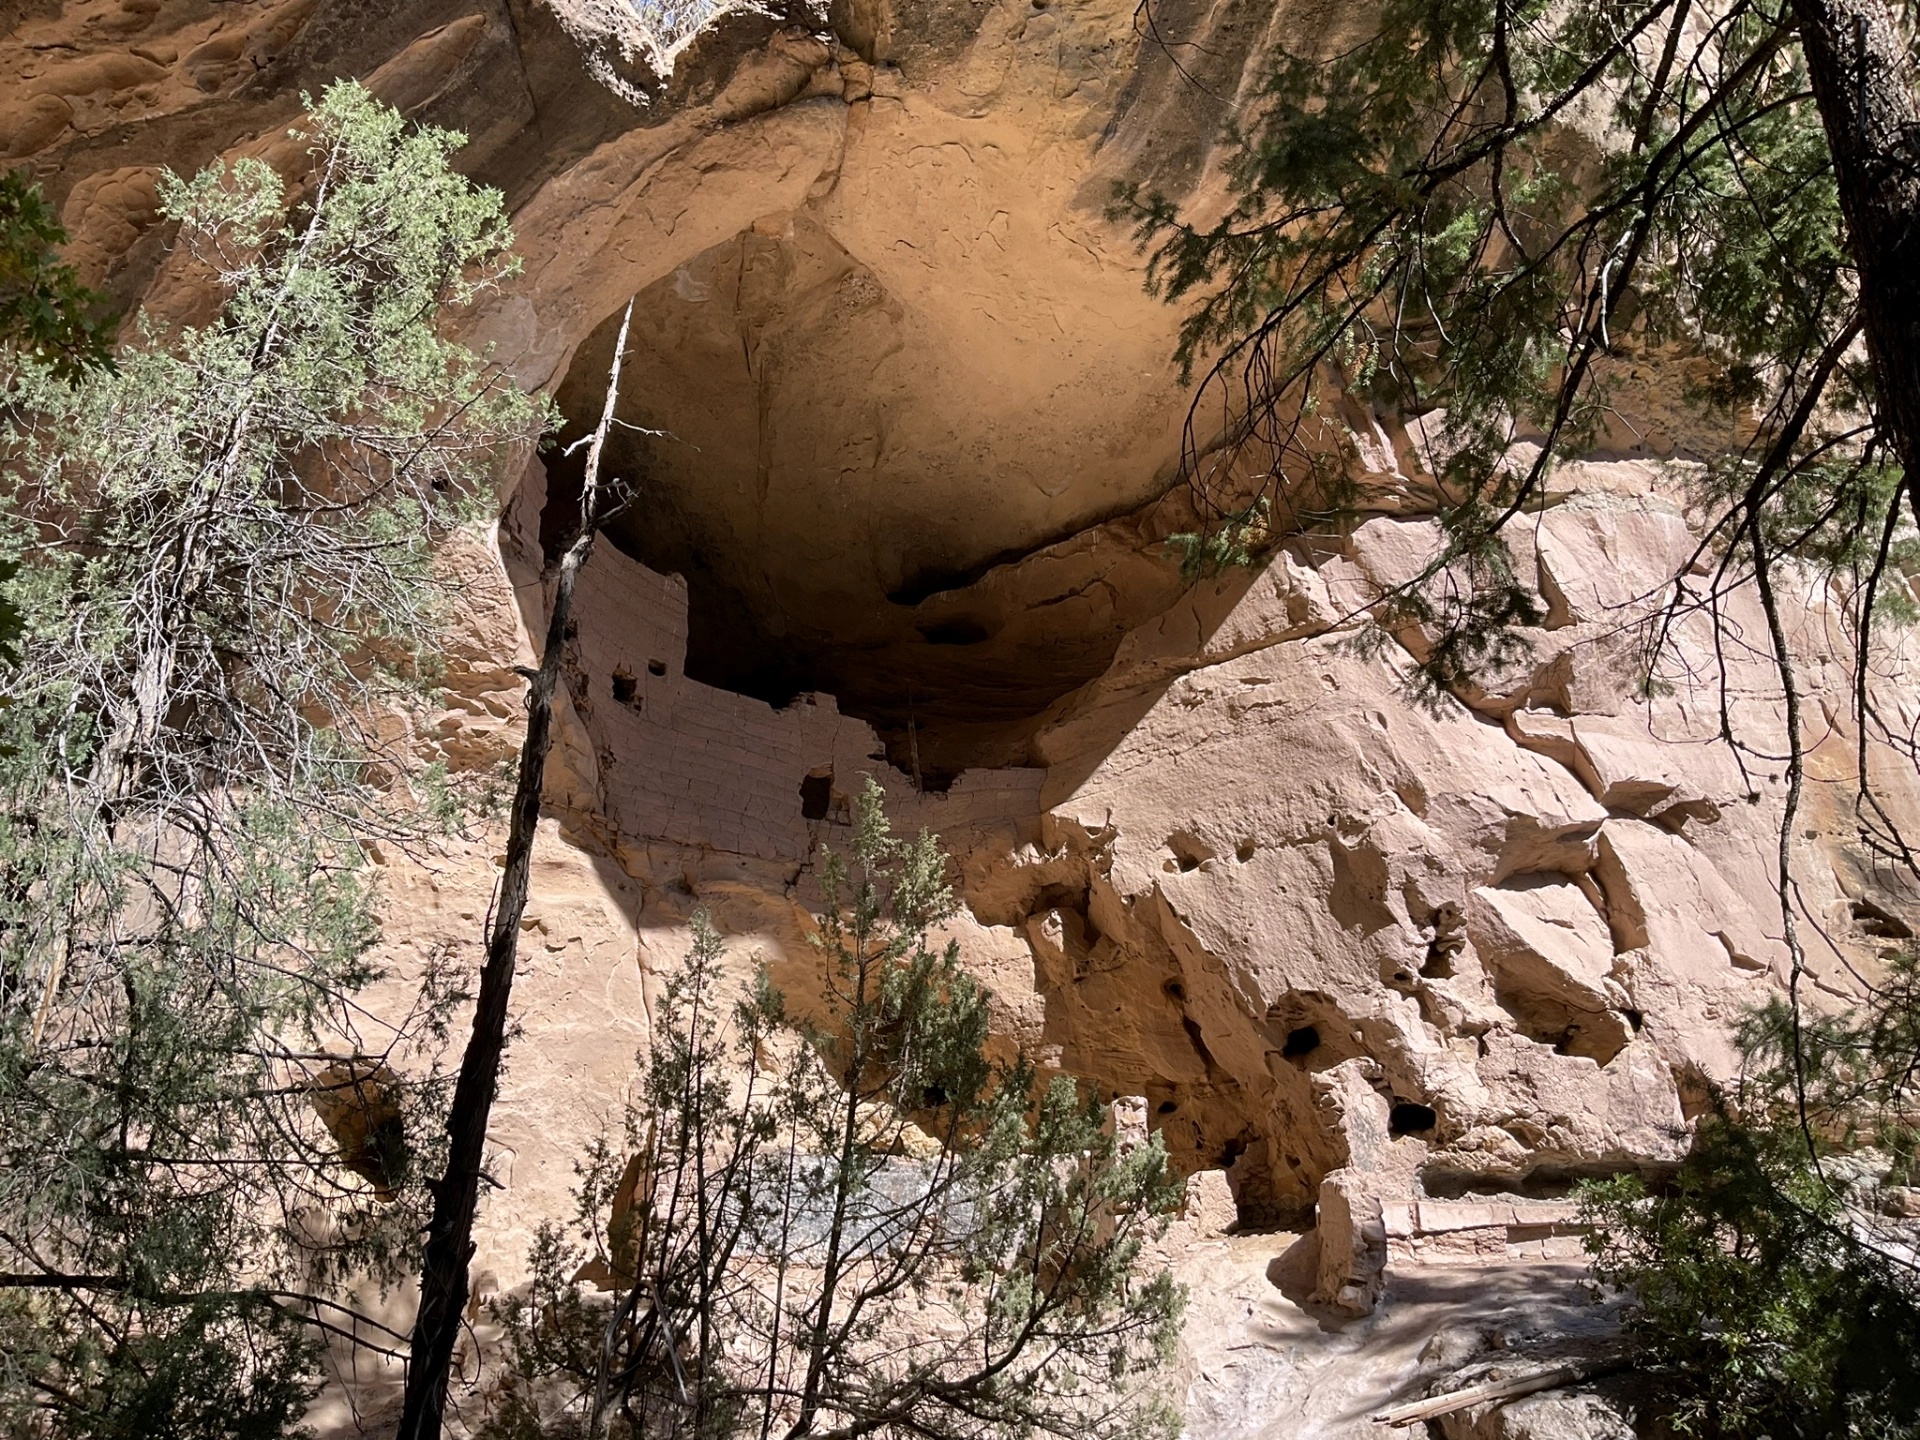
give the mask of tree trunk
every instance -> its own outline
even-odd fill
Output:
[[[428,1229],[399,1440],[437,1440],[441,1433],[452,1356],[468,1295],[473,1224],[488,1124],[504,1047],[520,925],[528,897],[531,857],[540,815],[544,767],[551,746],[553,702],[577,576],[589,558],[599,526],[606,518],[600,497],[599,472],[604,443],[612,424],[632,305],[629,300],[616,343],[602,417],[590,444],[582,490],[580,528],[558,566],[553,606],[539,669],[529,675],[528,723],[511,810],[506,861],[480,985],[472,1035],[463,1057],[448,1118],[447,1170],[433,1188],[435,1203]]]
[[[855,1181],[854,1169],[859,1147],[861,1083],[868,1064],[871,1017],[868,1012],[871,953],[866,925],[859,920],[857,911],[854,931],[855,987],[850,1014],[849,1058],[842,1076],[846,1091],[840,1151],[834,1177],[834,1208],[827,1239],[827,1252],[822,1265],[821,1285],[808,1346],[808,1366],[802,1393],[800,1413],[784,1440],[798,1440],[812,1432],[819,1412],[829,1364],[835,1357],[833,1339],[836,1298],[845,1258],[843,1254]]]
[[[1920,96],[1915,66],[1895,7],[1880,0],[1792,0],[1792,6],[1833,160],[1850,251],[1858,268],[1861,300],[1881,419],[1892,440],[1918,508],[1920,480]]]

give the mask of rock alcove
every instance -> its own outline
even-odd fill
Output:
[[[639,293],[607,468],[637,486],[638,500],[608,533],[620,550],[655,571],[684,575],[689,589],[687,677],[784,707],[809,691],[834,695],[842,712],[871,722],[904,773],[917,749],[924,785],[942,789],[963,767],[1023,762],[1035,718],[1063,695],[1104,671],[1127,630],[1178,594],[1180,579],[1144,514],[1165,488],[1154,445],[1135,452],[1108,410],[1056,395],[1058,372],[1021,373],[1017,345],[970,346],[897,298],[816,219],[803,215],[744,232],[694,258]],[[619,314],[611,315],[580,346],[557,393],[572,441],[597,416]],[[550,455],[542,539],[551,552],[576,516],[582,451]]]

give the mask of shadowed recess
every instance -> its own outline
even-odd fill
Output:
[[[880,731],[896,764],[906,764],[913,729],[923,772],[953,772],[967,765],[1022,763],[1032,720],[1055,700],[1105,670],[1126,630],[1168,605],[1182,586],[1158,536],[1131,518],[1164,489],[1165,443],[1118,454],[1110,414],[1089,402],[1037,409],[1023,391],[1046,381],[942,335],[813,220],[798,214],[780,231],[759,225],[711,249],[641,293],[608,469],[639,488],[639,500],[607,532],[618,548],[655,571],[682,574],[689,588],[688,677],[780,706],[819,691]],[[570,444],[597,409],[617,317],[610,317],[580,348],[558,393]],[[584,451],[548,454],[549,488],[541,540],[553,554],[573,516]]]

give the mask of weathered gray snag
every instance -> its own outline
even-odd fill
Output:
[[[441,1434],[451,1360],[468,1294],[473,1224],[488,1124],[503,1053],[520,926],[528,896],[531,858],[540,813],[544,766],[551,747],[553,702],[577,576],[589,560],[599,528],[611,515],[599,478],[605,440],[613,423],[621,365],[634,303],[629,299],[616,342],[602,414],[589,446],[582,487],[580,526],[558,565],[552,610],[539,668],[529,673],[528,722],[511,809],[505,867],[488,942],[471,1037],[463,1059],[448,1117],[448,1167],[434,1189],[435,1203],[428,1230],[399,1437],[403,1440],[434,1440]]]
[[[1492,1380],[1379,1412],[1372,1417],[1375,1424],[1403,1427],[1456,1412],[1482,1402],[1512,1400],[1618,1373],[1627,1368],[1626,1362],[1616,1360],[1602,1363],[1576,1362],[1521,1376]]]

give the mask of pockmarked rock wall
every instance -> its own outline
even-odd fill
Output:
[[[1790,963],[1777,887],[1785,769],[1779,681],[1752,597],[1681,617],[1654,651],[1648,621],[1702,570],[1686,488],[1708,441],[1673,428],[1560,471],[1547,503],[1508,532],[1545,617],[1526,657],[1463,695],[1418,700],[1407,682],[1424,637],[1375,623],[1379,598],[1421,573],[1437,542],[1419,429],[1351,403],[1328,422],[1368,497],[1349,525],[1285,541],[1258,566],[1189,585],[1161,542],[1190,522],[1175,470],[1189,397],[1169,361],[1179,314],[1148,296],[1131,237],[1104,213],[1116,179],[1143,178],[1201,210],[1217,202],[1220,125],[1265,40],[1334,23],[1315,4],[1190,0],[1143,15],[1129,0],[839,0],[826,12],[728,12],[664,57],[616,6],[575,0],[25,0],[0,33],[0,156],[32,166],[63,214],[76,264],[128,304],[167,304],[156,176],[247,153],[295,170],[301,93],[348,74],[421,119],[468,131],[462,164],[509,197],[524,273],[461,325],[525,386],[551,388],[576,431],[595,411],[619,309],[640,296],[614,464],[642,496],[584,576],[542,838],[477,1263],[483,1292],[518,1284],[536,1224],[567,1215],[572,1162],[619,1111],[660,969],[685,949],[692,911],[709,909],[747,974],[759,962],[804,1003],[814,962],[804,942],[817,846],[834,843],[865,775],[885,785],[898,827],[935,829],[954,853],[960,952],[994,993],[997,1042],[1141,1106],[1195,1186],[1190,1414],[1234,1413],[1213,1370],[1242,1288],[1292,1315],[1357,1316],[1436,1261],[1561,1264],[1578,1241],[1558,1200],[1575,1177],[1674,1163],[1713,1087],[1734,1071],[1729,1025],[1784,985]],[[1847,596],[1808,575],[1788,605],[1811,748],[1808,789],[1788,842],[1809,996],[1839,1004],[1920,907],[1855,840]],[[544,633],[543,554],[564,530],[579,477],[556,455],[502,458],[500,527],[449,552],[465,596],[448,648],[448,704],[422,743],[469,772],[511,762],[532,635]],[[477,963],[500,837],[482,833],[425,864],[389,857],[384,946],[402,976],[435,955]],[[1424,1353],[1389,1315],[1392,1364],[1356,1342],[1317,1361],[1339,1393],[1387,1395]],[[1870,667],[1890,732],[1920,724],[1903,636]],[[1305,1233],[1264,1273],[1225,1222]],[[1911,772],[1872,745],[1891,812],[1919,815]],[[328,1423],[378,1415],[384,1393],[365,1367]]]

